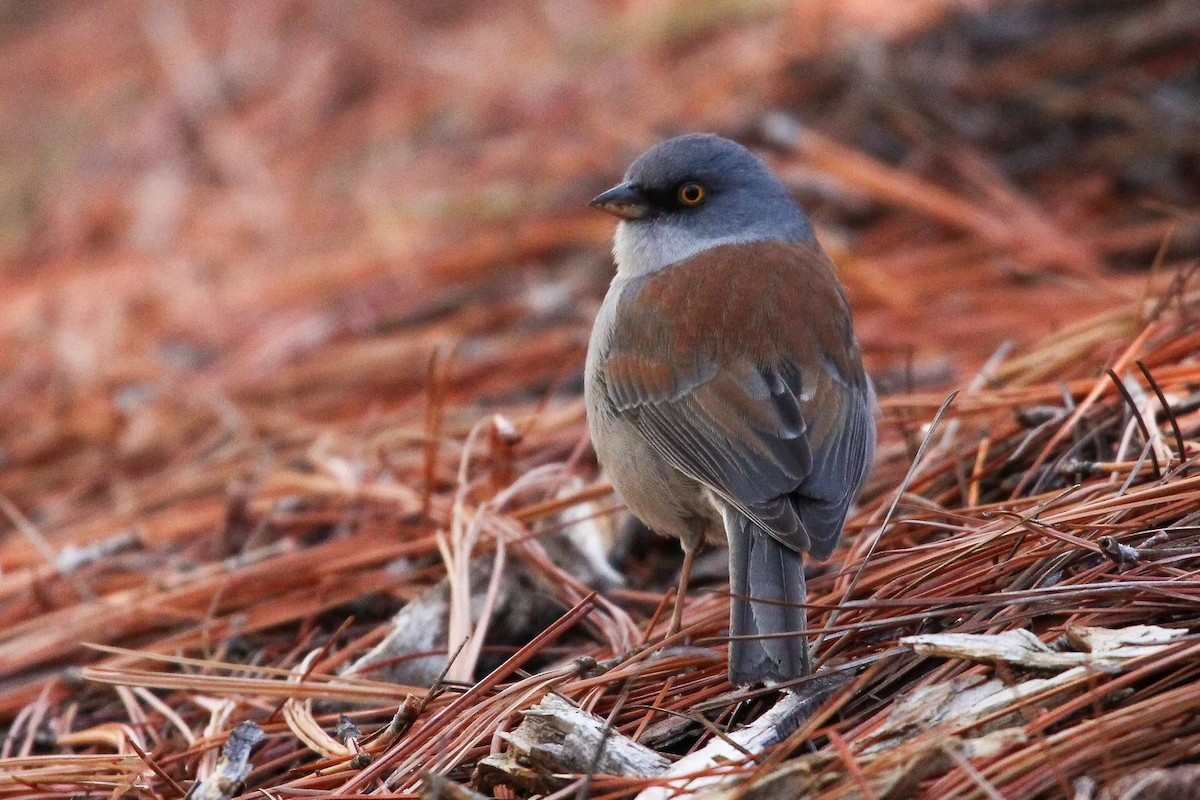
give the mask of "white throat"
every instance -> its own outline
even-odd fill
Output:
[[[657,221],[632,223],[627,221],[620,221],[617,226],[614,240],[613,253],[619,276],[630,278],[658,271],[718,245],[756,241],[766,238],[759,232],[751,229],[720,237],[705,238],[696,236],[694,232]]]

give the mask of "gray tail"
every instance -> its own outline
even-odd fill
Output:
[[[806,590],[802,553],[784,546],[738,511],[728,508],[725,512],[725,525],[729,543],[730,563],[731,603],[729,677],[734,686],[746,686],[757,683],[777,683],[808,675],[811,671],[807,638]]]

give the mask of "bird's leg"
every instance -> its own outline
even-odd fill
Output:
[[[685,547],[684,561],[681,568],[679,584],[676,595],[670,626],[667,633],[667,638],[681,631],[683,613],[689,580],[697,548]]]

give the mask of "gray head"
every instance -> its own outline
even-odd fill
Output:
[[[770,172],[765,163],[741,145],[713,134],[690,134],[668,140],[643,154],[629,168],[622,183],[595,198],[591,205],[620,217],[613,248],[619,273],[630,276],[657,270],[717,245],[765,240],[812,241],[812,227],[785,187]]]

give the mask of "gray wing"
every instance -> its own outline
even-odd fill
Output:
[[[706,486],[789,548],[810,551],[818,557],[827,558],[837,541],[844,518],[868,466],[875,436],[868,397],[849,389],[821,403],[803,401],[802,373],[794,367],[761,368],[744,361],[722,371],[711,363],[699,363],[693,371],[668,370],[672,379],[662,380],[666,373],[643,358],[613,357],[606,365],[604,383],[617,413],[630,422],[671,465]],[[829,429],[831,436],[814,436],[805,419],[805,412],[826,412],[821,406],[840,407],[842,421],[828,420],[816,433]]]

